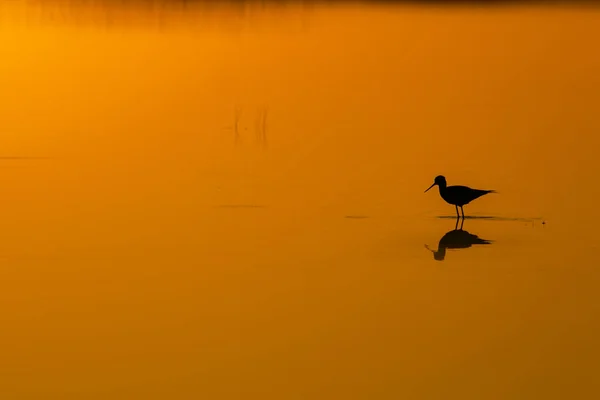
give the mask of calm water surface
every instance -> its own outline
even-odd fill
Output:
[[[597,176],[600,171],[600,51],[600,11],[560,7],[426,8],[402,6],[238,5],[221,6],[173,2],[59,2],[13,1],[0,4],[0,199],[2,221],[0,233],[0,398],[15,399],[591,399],[600,396],[600,215]],[[462,231],[454,232],[454,211],[435,191],[422,192],[442,173],[450,183],[500,191],[466,206],[467,218]]]

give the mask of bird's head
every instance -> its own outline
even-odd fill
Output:
[[[432,188],[433,186],[437,185],[441,187],[446,187],[446,180],[444,176],[440,175],[434,179],[434,183],[424,192],[426,192]]]
[[[434,260],[441,261],[445,260],[446,248],[442,247],[440,249],[439,247],[437,251],[433,250],[427,245],[425,245],[425,249],[426,248],[433,253]]]

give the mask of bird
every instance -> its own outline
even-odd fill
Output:
[[[498,193],[494,190],[484,190],[474,189],[464,186],[447,186],[446,178],[440,174],[434,180],[434,182],[425,192],[429,191],[432,187],[436,185],[438,186],[441,197],[448,203],[455,206],[458,219],[460,216],[458,210],[459,206],[461,209],[463,219],[465,218],[463,206],[484,195],[490,193]]]

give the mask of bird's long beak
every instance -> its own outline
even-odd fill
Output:
[[[426,189],[424,193],[425,193],[429,190],[434,186],[436,185],[435,181],[427,190]]]

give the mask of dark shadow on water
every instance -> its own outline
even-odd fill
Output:
[[[466,249],[471,247],[474,245],[484,245],[491,244],[492,241],[479,238],[477,235],[469,233],[469,232],[463,229],[464,220],[460,218],[460,228],[458,227],[459,223],[459,219],[455,218],[456,222],[455,229],[446,233],[439,241],[437,250],[433,250],[427,245],[424,246],[432,252],[435,260],[442,261],[445,259],[447,249]]]
[[[228,208],[232,209],[247,208],[252,208],[250,209],[259,208],[265,208],[267,207],[262,205],[242,204],[227,204],[223,205],[219,205],[215,207],[218,208]]]
[[[465,216],[464,219],[480,219],[498,221],[510,221],[531,222],[541,220],[543,218],[521,218],[490,216]],[[457,219],[456,214],[451,216],[438,216],[435,218],[446,219]]]

